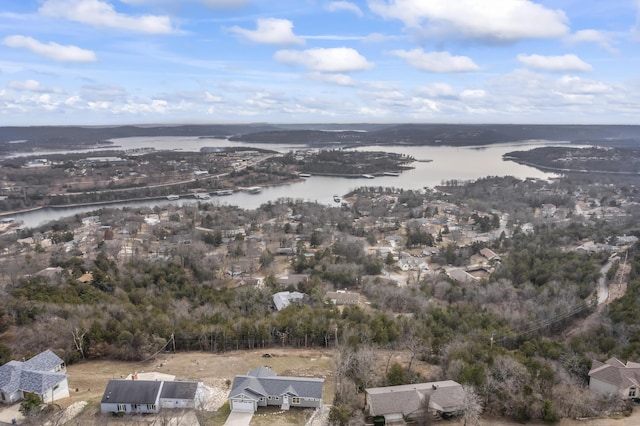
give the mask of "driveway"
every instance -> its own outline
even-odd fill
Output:
[[[224,426],[248,426],[253,416],[253,413],[245,412],[232,411],[229,415],[226,422],[225,422]]]
[[[0,408],[0,424],[12,424],[12,420],[15,419],[19,423],[21,423],[24,417],[19,411],[20,405],[19,403],[16,403],[11,406]]]

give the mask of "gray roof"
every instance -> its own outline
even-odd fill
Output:
[[[101,403],[126,404],[152,404],[156,403],[158,393],[161,387],[164,382],[158,381],[134,380],[110,380],[107,385]]]
[[[0,390],[6,393],[10,394],[19,390],[33,393],[42,394],[55,385],[65,380],[68,376],[63,373],[54,373],[53,370],[57,367],[63,364],[63,360],[49,350],[43,352],[24,362],[16,361],[12,361],[0,366]]]
[[[63,364],[65,362],[49,349],[48,349],[43,352],[35,356],[24,362],[24,368],[29,370],[44,371],[51,371],[55,368]]]
[[[406,416],[408,416],[419,411],[426,395],[429,395],[429,408],[441,412],[454,412],[459,410],[463,407],[464,391],[460,384],[451,380],[405,385],[374,388],[366,389],[369,405],[369,413],[374,416],[401,413]]]
[[[310,378],[296,377],[278,376],[266,367],[262,367],[251,371],[246,376],[235,376],[229,396],[229,400],[241,394],[244,394],[257,400],[261,397],[289,395],[304,398],[309,398],[322,399],[324,378]],[[269,376],[266,371],[272,372]],[[251,373],[258,374],[253,376]]]
[[[619,389],[626,389],[630,387],[640,387],[640,364],[631,362],[624,363],[615,358],[611,358],[604,363],[594,360],[592,363],[592,367],[588,374],[590,378],[598,380],[615,386]]]
[[[198,386],[198,382],[178,381],[168,381],[163,384],[160,396],[160,398],[173,399],[194,400],[195,398]]]
[[[305,294],[298,292],[283,291],[273,294],[273,300],[277,310],[279,311],[283,309],[289,305],[292,301],[297,300],[301,300],[304,298]]]
[[[19,389],[21,373],[22,373],[22,367],[23,363],[16,361],[11,361],[6,364],[0,366],[0,390],[6,393],[11,394],[15,392]]]
[[[23,370],[21,375],[20,386],[20,390],[41,395],[43,394],[57,384],[63,381],[67,378],[67,374],[61,373],[41,372],[35,371]]]
[[[272,377],[276,376],[276,373],[274,372],[269,368],[265,366],[263,366],[250,370],[247,374],[247,376],[260,377]]]

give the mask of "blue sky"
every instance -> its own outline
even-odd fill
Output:
[[[272,122],[277,123],[364,122],[528,123],[637,124],[640,116],[640,0],[372,0],[350,1],[310,0],[3,0],[0,4],[0,125]]]

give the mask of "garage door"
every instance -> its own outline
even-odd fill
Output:
[[[250,401],[246,402],[242,401],[232,401],[232,410],[235,411],[251,412],[252,413],[255,411],[254,406],[254,402]]]

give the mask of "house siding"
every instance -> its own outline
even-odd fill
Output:
[[[589,385],[590,390],[596,393],[603,395],[618,395],[623,396],[622,393],[619,393],[618,387],[612,384],[608,383],[592,378],[591,379]]]
[[[22,399],[23,399],[24,395],[23,395],[22,391],[16,391],[15,393],[9,394],[2,393],[2,396],[0,396],[0,402],[2,402],[6,404],[12,404]]]
[[[128,404],[105,403],[101,403],[101,411],[104,413],[110,412],[113,413],[123,412],[124,413],[155,413],[159,412],[159,405],[156,400],[156,403],[149,407],[149,404]],[[119,409],[120,406],[124,406],[125,410],[124,411]]]
[[[59,383],[41,396],[44,403],[48,403],[56,401],[60,399],[69,397],[70,396],[68,383],[67,379],[65,379]]]

